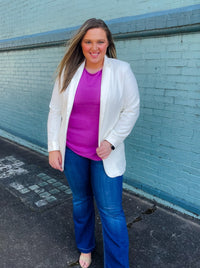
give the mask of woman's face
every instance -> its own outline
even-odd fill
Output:
[[[103,67],[104,57],[105,55],[109,44],[105,30],[101,28],[94,28],[89,30],[88,30],[82,40],[81,44],[82,50],[86,60],[86,68],[97,69],[101,68]]]

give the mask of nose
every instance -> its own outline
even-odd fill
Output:
[[[93,43],[92,49],[95,51],[98,49],[97,43]]]

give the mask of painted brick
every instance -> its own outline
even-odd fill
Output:
[[[158,161],[162,158],[162,162],[155,172],[159,172],[161,180],[157,182],[160,190],[167,191],[166,182],[171,186],[169,188],[171,195],[178,196],[184,200],[187,200],[193,203],[199,204],[200,191],[195,197],[188,195],[189,189],[198,189],[195,185],[194,180],[199,184],[199,172],[200,168],[199,155],[200,150],[198,144],[199,133],[197,130],[200,122],[199,95],[198,70],[192,73],[189,68],[192,66],[196,67],[198,55],[191,51],[190,44],[200,40],[199,34],[195,35],[178,37],[157,38],[152,43],[148,38],[148,47],[150,47],[151,54],[148,58],[148,67],[146,70],[144,62],[147,62],[142,51],[137,55],[142,55],[142,66],[139,60],[132,63],[141,88],[142,109],[148,108],[151,112],[149,116],[143,116],[139,119],[138,126],[138,135],[132,137],[137,139],[133,145],[135,155],[145,152],[143,159],[151,158],[152,155],[156,157],[153,161]],[[151,184],[148,179],[144,178],[144,174],[139,172],[140,169],[145,169],[146,163],[142,161],[137,161],[137,172],[134,172],[134,163],[128,163],[128,167],[132,165],[133,179],[138,178],[142,185],[143,182],[150,186]],[[165,97],[169,96],[174,97],[175,103],[168,104],[163,101],[161,97],[156,101],[157,92],[151,85],[155,85],[165,88]],[[149,60],[152,61],[152,67],[157,65],[162,67],[163,72],[158,76],[148,74],[149,66]],[[145,143],[148,139],[142,145],[142,140],[138,141],[139,133],[143,133],[147,136],[152,136],[152,144]],[[172,44],[182,39],[186,44],[180,48],[184,53],[176,53],[176,48],[178,51],[178,45],[173,51]],[[151,59],[154,53],[152,51],[158,47],[162,59]],[[140,46],[135,46],[139,50],[147,51],[144,44],[145,40],[143,40],[143,45],[140,40]],[[174,72],[174,70],[167,67],[171,66],[181,66],[181,72]],[[158,121],[162,121],[162,128],[154,123]],[[143,68],[143,75],[140,69],[137,76],[137,70],[138,66]],[[148,168],[148,174],[150,181],[154,179],[151,175]],[[189,175],[185,172],[181,172],[186,169],[191,171]],[[174,52],[170,57],[166,57],[172,52],[166,50],[168,49]],[[197,131],[194,139],[192,139],[194,131]],[[159,43],[165,43],[164,47],[160,46]],[[197,43],[193,48],[197,50]],[[190,52],[184,51],[188,47]],[[165,169],[165,162],[169,165]],[[189,60],[189,54],[193,55]],[[169,166],[173,161],[174,165]],[[188,75],[184,77],[183,73]],[[148,84],[150,78],[152,81]],[[181,191],[177,190],[178,186]],[[134,131],[137,132],[137,127]],[[180,181],[179,176],[182,176]],[[186,56],[183,54],[187,52]]]
[[[52,0],[45,0],[41,1],[37,0],[33,0],[27,1],[23,0],[13,1],[15,0],[6,1],[0,0],[0,19],[1,17],[0,30],[1,35],[0,39],[4,39],[17,36],[26,35],[64,28],[76,26],[82,24],[83,21],[91,17],[103,18],[106,20],[120,17],[138,15],[146,13],[159,11],[199,4],[199,0],[185,0],[183,1],[179,0],[173,1],[167,0],[157,3],[153,0],[144,1],[142,0],[137,1],[135,0],[120,1],[116,0],[109,0],[111,1],[103,0],[98,3],[88,0],[81,1],[79,0],[70,1],[60,0],[56,1]],[[152,20],[152,26],[156,23]]]
[[[46,49],[15,52],[3,53],[0,54],[1,62],[3,62],[3,66],[1,66],[0,78],[1,82],[0,92],[1,96],[0,101],[0,112],[2,116],[0,126],[3,129],[11,133],[22,137],[31,142],[44,146],[46,146],[46,123],[48,112],[48,107],[53,84],[53,73],[63,52],[63,49],[54,48],[50,49]],[[40,67],[40,63],[43,63],[47,68]]]

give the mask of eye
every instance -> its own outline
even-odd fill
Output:
[[[99,44],[103,44],[105,42],[103,41],[98,41]]]
[[[92,42],[88,41],[85,41],[86,44],[90,44]]]

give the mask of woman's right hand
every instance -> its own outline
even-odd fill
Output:
[[[61,171],[63,171],[62,166],[62,156],[60,151],[53,151],[49,152],[49,163],[52,168],[57,169]]]

